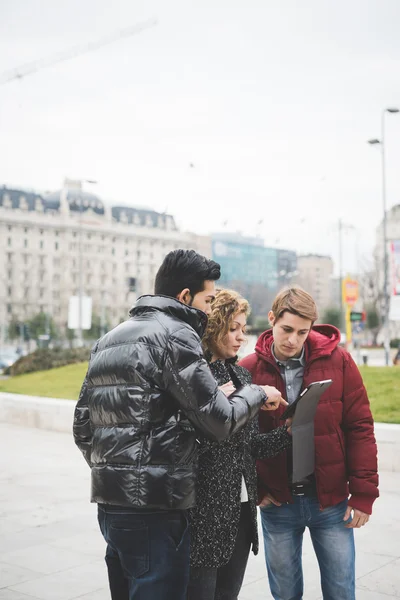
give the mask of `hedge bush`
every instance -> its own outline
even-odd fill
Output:
[[[13,365],[6,369],[5,373],[12,376],[39,371],[46,370],[71,364],[78,363],[89,360],[90,354],[90,348],[84,347],[85,348],[65,349],[60,348],[50,349],[39,349],[29,354],[18,359]]]

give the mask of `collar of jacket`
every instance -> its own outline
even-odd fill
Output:
[[[189,324],[196,332],[200,338],[203,337],[207,324],[208,319],[206,314],[200,310],[189,306],[172,297],[160,295],[144,295],[139,298],[129,312],[131,317],[146,310],[162,311]]]
[[[336,327],[329,325],[314,325],[305,343],[305,357],[306,365],[315,360],[322,357],[331,355],[338,345],[340,340],[340,332]],[[275,366],[277,365],[272,353],[272,348],[273,340],[272,329],[269,329],[260,335],[257,341],[255,349],[256,354],[262,359],[270,363]]]

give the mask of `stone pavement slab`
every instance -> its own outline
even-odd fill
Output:
[[[104,543],[97,526],[96,507],[89,502],[90,484],[89,469],[73,442],[72,435],[0,423],[0,600],[109,600],[105,563],[103,561]],[[400,472],[382,472],[381,477],[381,497],[376,503],[372,520],[366,527],[356,532],[357,556],[357,600],[387,600],[400,597]],[[271,600],[262,549],[257,557],[251,555],[240,600]],[[303,557],[305,580],[305,600],[322,599],[317,564],[309,537],[306,532]]]

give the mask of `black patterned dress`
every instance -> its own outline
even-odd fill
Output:
[[[222,566],[228,563],[233,552],[237,536],[241,509],[242,475],[245,479],[251,516],[252,540],[252,549],[254,554],[258,554],[257,512],[257,482],[255,459],[275,456],[291,445],[291,438],[284,425],[267,434],[260,434],[258,428],[258,418],[249,423],[239,432],[229,439],[219,443],[201,439],[196,492],[196,507],[190,510],[191,534],[191,566],[213,568]],[[211,370],[219,385],[223,385],[231,380],[237,388],[251,383],[251,374],[245,369],[235,364],[236,360],[210,362]]]

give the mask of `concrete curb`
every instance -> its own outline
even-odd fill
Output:
[[[21,426],[72,434],[72,426],[74,410],[76,402],[72,400],[68,400],[39,397],[7,393],[0,393],[0,422],[12,424]],[[400,425],[381,423],[375,423],[375,431],[379,452],[379,470],[388,471],[400,472]]]
[[[53,431],[72,433],[72,427],[74,410],[76,402],[71,400],[39,397],[8,393],[0,393],[0,422],[22,426]]]

